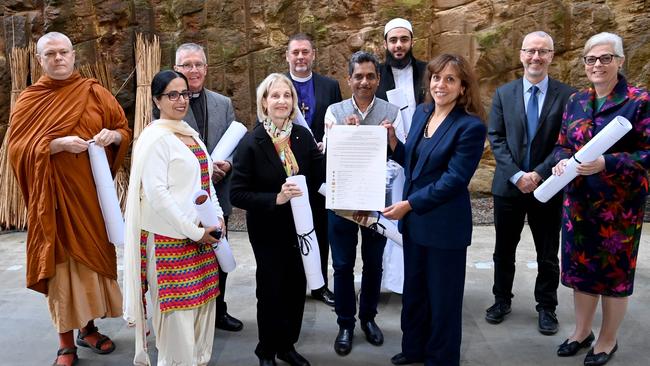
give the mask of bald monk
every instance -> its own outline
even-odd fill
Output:
[[[111,353],[115,348],[115,343],[99,332],[92,321],[97,318],[122,316],[122,296],[117,282],[116,253],[114,246],[109,242],[98,200],[87,151],[91,138],[99,146],[104,146],[113,174],[121,164],[130,143],[131,133],[123,111],[111,93],[98,84],[97,80],[84,78],[74,70],[75,54],[70,39],[62,33],[50,32],[41,37],[37,44],[37,57],[45,74],[36,83],[24,90],[16,103],[11,119],[11,128],[8,143],[10,161],[28,209],[27,258],[26,280],[28,288],[45,294],[51,317],[59,335],[60,346],[54,365],[75,365],[78,359],[72,329],[79,329],[76,343],[100,354]]]

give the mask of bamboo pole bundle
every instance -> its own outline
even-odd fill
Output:
[[[27,222],[27,212],[22,195],[19,188],[8,159],[8,146],[7,142],[11,127],[10,125],[5,134],[0,152],[0,227],[7,229],[25,229]],[[29,65],[30,59],[29,52],[29,48],[13,47],[10,56],[10,68],[12,85],[10,107],[10,111],[13,111],[14,106],[20,94],[27,86],[27,80],[29,73]]]
[[[150,88],[151,81],[155,75],[160,69],[160,59],[161,57],[159,39],[155,34],[150,41],[146,40],[143,34],[139,33],[136,37],[135,57],[136,61],[136,79],[137,83],[136,96],[136,105],[133,135],[134,143],[144,127],[148,125],[152,120],[152,98]]]
[[[31,80],[31,84],[35,84],[38,80],[42,74],[42,68],[36,57],[36,43],[30,40],[29,46],[30,70]]]
[[[82,76],[86,78],[93,78],[97,80],[103,87],[112,92],[112,78],[109,69],[108,63],[104,59],[100,59],[93,64],[84,64],[79,67],[79,71]]]

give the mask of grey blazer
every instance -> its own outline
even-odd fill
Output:
[[[523,79],[517,79],[498,88],[495,92],[489,117],[488,136],[496,162],[496,167],[492,185],[492,193],[499,196],[516,197],[522,194],[516,186],[508,180],[521,169],[526,153],[528,144],[531,143],[530,165],[544,180],[550,176],[554,161],[552,151],[559,135],[564,108],[570,95],[575,92],[574,88],[553,79],[549,78],[548,90],[541,111],[537,130],[531,142],[527,141],[526,126],[526,116],[523,93]]]
[[[234,110],[230,98],[204,88],[206,99],[208,122],[208,134],[205,143],[209,154],[211,153],[231,123],[235,119]],[[215,190],[221,206],[225,215],[230,215],[232,211],[232,207],[230,201],[230,190],[232,169],[224,179],[215,185]],[[193,128],[198,131],[198,127],[193,113],[192,108],[188,108],[188,112],[184,120]],[[232,156],[226,159],[230,162],[232,167]]]

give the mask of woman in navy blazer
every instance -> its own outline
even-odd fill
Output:
[[[406,179],[402,200],[388,207],[383,212],[387,218],[400,220],[399,226],[404,238],[404,286],[401,325],[403,333],[402,351],[390,360],[398,365],[424,361],[426,365],[459,365],[462,327],[462,307],[467,247],[471,243],[472,223],[470,197],[467,186],[477,167],[482,154],[486,135],[485,112],[480,102],[478,84],[472,69],[462,56],[443,54],[428,62],[426,78],[429,82],[429,89],[425,102],[417,107],[406,143],[402,144],[396,137],[392,126],[386,125],[393,160],[404,166]]]

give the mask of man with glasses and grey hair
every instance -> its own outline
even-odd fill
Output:
[[[559,283],[559,261],[558,257],[561,205],[561,193],[545,203],[538,202],[531,193],[550,175],[554,160],[552,153],[560,129],[564,107],[569,97],[576,89],[548,77],[548,69],[554,55],[553,39],[546,33],[539,30],[525,35],[519,55],[524,69],[524,77],[500,86],[495,92],[489,117],[488,136],[496,162],[492,188],[496,237],[494,255],[494,281],[493,292],[496,302],[486,310],[486,321],[493,324],[501,323],[511,311],[512,290],[515,271],[515,255],[526,216],[531,231],[537,255],[537,277],[534,291],[538,316],[538,330],[545,335],[555,334],[558,330],[558,322],[555,312],[557,304],[557,290]]]
[[[191,94],[190,99],[190,108],[184,120],[197,131],[209,152],[213,150],[235,117],[232,104],[229,98],[205,88],[204,86],[208,68],[206,55],[202,46],[192,43],[184,43],[176,51],[176,64],[174,69],[186,76]],[[232,166],[232,156],[227,159],[213,162],[213,174],[212,179],[219,202],[223,210],[225,225],[227,230],[228,218],[232,211],[232,207],[230,203],[230,185]],[[227,305],[225,301],[225,295],[227,274],[219,268],[219,284],[221,296],[216,299],[217,312],[216,317],[216,327],[223,330],[232,331],[240,331],[243,327],[243,323],[227,313]]]

